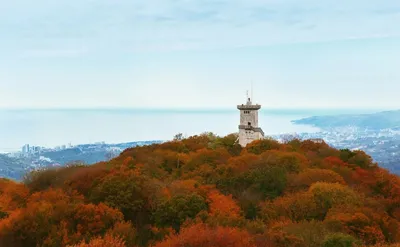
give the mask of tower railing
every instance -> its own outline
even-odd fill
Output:
[[[246,105],[242,104],[244,105],[237,105],[237,108],[240,110],[257,110],[261,109],[261,105],[255,104],[257,105]]]

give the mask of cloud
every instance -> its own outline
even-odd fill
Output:
[[[399,15],[400,13],[400,8],[382,8],[378,9],[371,12],[378,15]]]
[[[237,103],[233,95],[240,95],[250,77],[254,78],[260,93],[268,105],[311,105],[315,103],[314,95],[321,97],[321,104],[349,104],[356,101],[360,104],[368,104],[378,89],[369,86],[370,94],[354,95],[353,90],[344,90],[351,84],[354,88],[368,84],[381,86],[386,83],[390,97],[382,97],[375,103],[388,102],[395,97],[399,77],[397,73],[398,55],[398,39],[386,39],[390,37],[400,37],[400,16],[396,10],[400,9],[400,1],[329,0],[105,0],[13,0],[0,4],[0,55],[0,79],[1,89],[0,106],[96,106],[100,105],[131,106],[149,105],[156,107],[163,103],[163,107],[177,106],[230,106]],[[342,90],[348,94],[347,101],[338,102],[337,97],[343,95]],[[324,91],[332,95],[329,99],[322,98]],[[177,94],[185,95],[184,102],[178,97],[170,97]],[[148,97],[152,91],[156,91],[155,97]],[[320,85],[321,80],[329,90]]]
[[[356,36],[364,37],[385,36],[396,36],[400,34],[399,22],[400,15],[396,14],[400,8],[400,2],[386,0],[375,2],[368,2],[359,0],[349,1],[287,0],[156,0],[149,1],[107,0],[93,1],[61,0],[50,4],[43,0],[32,3],[25,0],[18,0],[13,3],[9,2],[3,7],[5,15],[0,16],[0,29],[7,30],[2,41],[3,47],[19,50],[59,50],[63,52],[43,52],[46,57],[50,54],[71,56],[78,53],[68,50],[79,50],[82,45],[91,51],[85,54],[108,51],[118,53],[144,50],[149,51],[153,47],[154,51],[184,49],[193,50],[214,49],[281,44],[296,42],[325,42],[329,40],[344,40]],[[65,40],[76,40],[71,44]],[[67,52],[63,47],[68,46]],[[37,56],[41,52],[34,52]]]
[[[214,4],[201,1],[163,1],[166,5],[143,4],[147,18],[139,19],[142,27],[138,27],[137,34],[144,40],[150,40],[154,37],[160,44],[155,46],[160,47],[165,42],[174,47],[171,43],[175,40],[177,46],[192,49],[211,49],[269,45],[299,42],[325,42],[331,40],[346,40],[353,37],[400,36],[400,29],[396,23],[400,22],[400,16],[390,15],[379,18],[372,14],[378,7],[388,9],[400,5],[393,1],[383,1],[378,4],[358,0],[340,3],[332,0],[323,1],[307,0],[300,2],[292,0],[276,1],[247,0],[249,1],[232,0],[228,1],[224,0]],[[196,40],[198,44],[181,44],[185,40]],[[146,26],[152,30],[151,34],[147,31],[142,31]],[[149,48],[148,43],[143,43],[143,47]],[[142,46],[136,42],[138,50]]]
[[[21,57],[28,58],[74,58],[79,57],[85,54],[87,50],[81,49],[38,49],[34,50],[27,50],[22,52]]]

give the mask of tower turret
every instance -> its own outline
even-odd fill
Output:
[[[239,137],[239,144],[244,147],[249,143],[255,140],[264,139],[264,133],[262,129],[258,125],[258,110],[261,109],[261,105],[257,104],[253,105],[250,97],[247,97],[247,101],[246,104],[239,105],[236,107],[240,110],[240,114]]]

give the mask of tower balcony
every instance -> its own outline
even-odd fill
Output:
[[[257,110],[261,109],[261,105],[255,104],[257,105],[247,105],[243,104],[241,105],[237,105],[237,109],[242,110]]]
[[[251,130],[255,128],[254,127],[250,125],[239,125],[239,129]]]
[[[252,131],[261,133],[262,136],[264,136],[264,132],[263,131],[260,127],[256,127],[249,125],[239,125],[239,129],[252,130]]]

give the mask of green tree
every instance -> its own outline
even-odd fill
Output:
[[[107,177],[93,189],[90,197],[92,202],[98,203],[102,202],[109,206],[119,209],[124,215],[125,219],[131,220],[137,224],[135,225],[141,224],[145,220],[147,211],[146,206],[147,200],[143,190],[142,181],[143,180],[132,174],[115,174]]]
[[[250,170],[250,171],[240,174],[236,176],[229,176],[222,179],[217,183],[217,187],[226,193],[232,194],[238,197],[242,192],[247,191],[254,194],[259,194],[262,200],[266,198],[271,199],[275,198],[282,194],[286,184],[286,170],[281,167],[261,166]]]
[[[321,219],[325,218],[326,214],[330,208],[335,206],[346,205],[359,205],[361,200],[359,196],[350,188],[348,186],[342,185],[338,183],[333,183],[317,182],[310,187],[309,191],[313,195],[315,202],[317,206],[317,210],[321,218]]]
[[[174,135],[173,140],[176,141],[180,141],[184,139],[183,134],[181,133],[176,133],[178,134]]]
[[[361,243],[356,239],[353,236],[341,233],[333,233],[335,234],[331,234],[326,237],[322,245],[322,247],[354,247],[359,245],[357,244]]]
[[[204,198],[196,194],[190,194],[186,195],[177,195],[171,198],[160,203],[157,207],[153,213],[153,218],[158,227],[167,227],[172,226],[175,230],[179,230],[181,225],[186,219],[190,218],[194,218],[197,214],[203,210],[207,210],[207,205]]]

